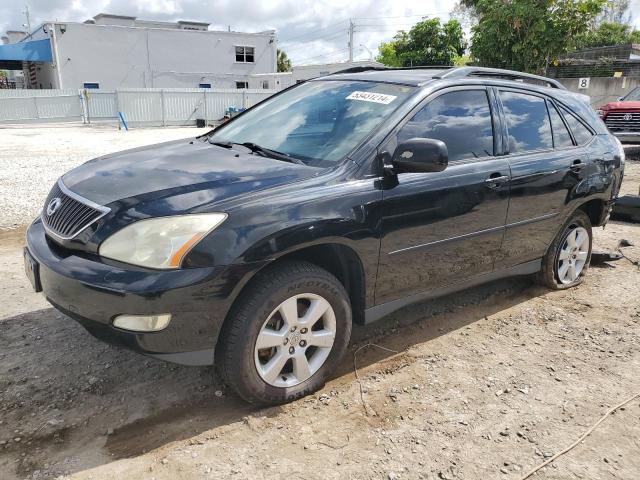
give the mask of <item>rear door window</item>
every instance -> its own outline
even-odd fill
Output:
[[[448,147],[449,161],[471,158],[494,156],[492,118],[486,90],[461,90],[445,93],[432,100],[404,125],[398,134],[398,143],[413,138],[429,138],[443,141]]]
[[[550,102],[547,103],[549,111],[553,133],[554,147],[559,148],[573,146],[573,141],[567,128],[555,106]]]
[[[591,131],[572,113],[565,108],[561,107],[562,113],[564,118],[569,126],[578,145],[583,145],[587,143],[592,139],[593,135]]]
[[[523,93],[507,91],[501,91],[500,96],[503,106],[509,137],[509,153],[519,153],[536,150],[553,149],[553,138],[545,100],[540,97]]]

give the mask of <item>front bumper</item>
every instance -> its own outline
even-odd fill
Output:
[[[213,363],[215,343],[226,315],[241,287],[264,263],[257,263],[226,266],[159,271],[141,268],[114,262],[107,263],[98,257],[65,250],[46,237],[42,223],[38,219],[27,230],[27,249],[39,263],[40,281],[44,295],[53,306],[85,327],[95,337],[113,344],[122,345],[141,353],[177,363],[192,365],[209,365]],[[171,313],[173,318],[165,329],[157,332],[132,332],[113,327],[112,322],[116,316],[124,314],[149,315]]]
[[[635,143],[640,144],[640,132],[615,131],[610,132],[619,139],[621,143]]]

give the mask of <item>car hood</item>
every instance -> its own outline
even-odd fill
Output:
[[[210,190],[209,200],[214,201],[245,193],[288,183],[314,175],[320,169],[251,154],[242,147],[231,149],[215,146],[198,139],[186,139],[143,147],[107,155],[90,161],[66,173],[62,178],[64,185],[77,194],[98,204],[106,205],[114,201],[150,193],[178,188],[180,192],[199,190]]]
[[[605,105],[600,109],[604,110],[632,110],[630,109],[636,110],[640,109],[640,101],[620,101],[616,102],[611,102]]]

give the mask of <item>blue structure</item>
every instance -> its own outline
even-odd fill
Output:
[[[0,68],[11,69],[22,69],[22,62],[52,62],[52,52],[50,39],[37,40],[27,41],[11,44],[0,45]]]
[[[0,61],[22,61],[45,62],[52,62],[52,53],[50,39],[44,39],[42,40],[25,41],[13,44],[0,45]]]

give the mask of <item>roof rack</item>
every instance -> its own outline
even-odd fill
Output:
[[[476,77],[481,77],[502,78],[510,80],[531,80],[544,83],[553,88],[567,90],[566,87],[557,80],[537,75],[514,71],[502,69],[478,67],[471,67],[462,67],[454,68],[434,77],[435,78],[453,78]]]
[[[455,68],[450,66],[441,66],[436,65],[432,66],[426,66],[404,67],[396,67],[362,66],[357,66],[334,72],[329,75],[343,74],[348,73],[358,73],[366,71],[387,71],[410,70],[449,70]]]
[[[526,80],[540,82],[547,85],[552,88],[567,90],[567,88],[558,81],[554,79],[532,74],[503,69],[469,66],[461,67],[441,66],[436,65],[432,66],[400,67],[356,66],[335,72],[329,75],[352,73],[358,73],[368,71],[387,71],[410,70],[446,70],[433,76],[434,79],[477,77],[498,78],[512,80]]]
[[[386,67],[370,66],[355,66],[331,73],[330,75],[342,74],[349,73],[358,73],[366,71],[384,71],[390,69]]]

